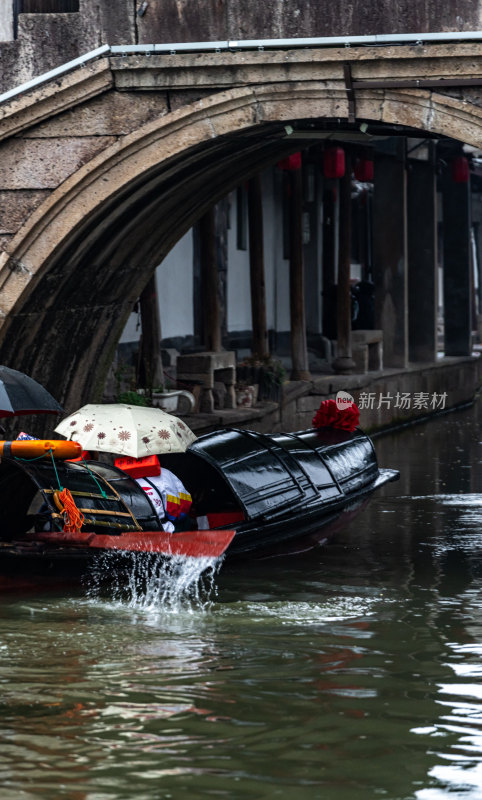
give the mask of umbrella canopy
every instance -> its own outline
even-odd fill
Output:
[[[156,408],[122,404],[88,404],[66,418],[55,428],[56,432],[81,443],[83,449],[106,452],[138,458],[149,455],[176,452],[184,452],[191,443],[197,438],[187,425],[175,416]]]
[[[62,413],[63,409],[48,391],[32,378],[19,371],[0,365],[0,417],[11,417],[21,415],[44,413]]]

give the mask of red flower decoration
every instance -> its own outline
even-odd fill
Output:
[[[317,428],[322,427],[332,427],[338,416],[338,411],[335,400],[329,398],[328,400],[322,401],[319,408],[314,417],[312,423],[313,427]]]
[[[339,416],[337,422],[333,427],[352,432],[355,430],[359,423],[359,416],[360,418],[359,410],[355,403],[351,403],[339,411]]]
[[[312,424],[314,428],[329,427],[353,432],[359,423],[359,411],[355,403],[351,403],[342,409],[338,408],[335,400],[329,399],[322,402],[313,419]]]

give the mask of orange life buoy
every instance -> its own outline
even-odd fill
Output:
[[[51,440],[33,439],[26,440],[0,441],[0,456],[23,458],[32,458],[39,457],[43,455],[48,456],[52,453],[55,458],[63,460],[78,457],[82,451],[81,443],[67,440]]]

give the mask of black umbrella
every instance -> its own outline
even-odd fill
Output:
[[[11,417],[21,415],[47,413],[63,413],[63,409],[47,390],[34,380],[23,373],[5,366],[0,365],[0,417]]]

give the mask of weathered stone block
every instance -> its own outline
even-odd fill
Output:
[[[61,136],[76,137],[81,130],[83,136],[105,136],[124,135],[140,127],[151,120],[159,118],[168,112],[168,106],[166,97],[163,93],[149,94],[138,92],[128,93],[110,92],[94,98],[80,107],[75,107],[57,115],[52,119],[33,128],[24,134],[26,138],[36,138]]]
[[[297,400],[296,405],[296,409],[297,413],[308,413],[312,415],[319,407],[321,401],[319,396],[315,395],[305,395]]]
[[[50,193],[48,190],[35,190],[33,191],[23,190],[11,191],[0,191],[0,234],[10,234],[15,233],[28,218],[31,213],[37,208]]]
[[[358,373],[366,373],[368,370],[368,346],[364,342],[359,344],[353,344],[352,349],[352,358],[355,364],[355,371]]]
[[[17,70],[18,57],[20,46],[18,41],[13,42],[0,42],[0,91],[4,92],[18,83]]]
[[[15,139],[0,143],[0,186],[4,189],[40,189],[55,188],[70,175],[113,142],[114,137],[69,137],[57,139],[53,142],[47,139]]]
[[[0,235],[0,250],[5,250],[12,237],[12,235]]]

